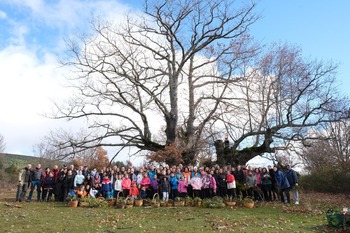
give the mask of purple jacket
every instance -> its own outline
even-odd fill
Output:
[[[157,191],[159,187],[159,179],[155,179],[151,180],[151,186],[153,189],[153,190]]]

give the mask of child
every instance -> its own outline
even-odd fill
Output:
[[[131,186],[131,181],[127,173],[124,176],[123,181],[122,179],[122,184],[123,196],[126,197],[129,195]]]
[[[43,186],[42,201],[46,201],[50,203],[53,192],[54,184],[54,177],[52,172],[50,170],[47,175],[45,177],[43,182]]]
[[[133,200],[137,198],[139,195],[139,189],[137,188],[137,184],[134,180],[131,185],[130,192],[131,197]]]
[[[163,195],[163,200],[167,202],[168,202],[169,198],[170,186],[170,184],[168,180],[168,177],[164,176],[163,178],[163,182],[161,184],[160,189]]]
[[[102,196],[105,198],[112,198],[113,196],[113,191],[112,184],[108,176],[107,175],[106,173],[103,178],[101,189]]]
[[[120,173],[117,177],[117,178],[114,184],[114,188],[115,192],[114,191],[114,196],[116,197],[120,196],[118,194],[123,191],[122,188],[122,179],[123,177]]]
[[[79,199],[83,197],[87,196],[88,192],[86,190],[84,185],[81,185],[79,189],[76,191],[78,192],[76,192]]]
[[[156,193],[160,194],[159,193],[159,180],[157,175],[156,173],[153,177],[153,180],[151,180],[152,193],[150,193],[149,197],[150,195],[150,197],[154,195]]]
[[[148,197],[147,192],[147,190],[145,186],[142,186],[141,188],[140,195],[142,199],[146,199]]]
[[[180,198],[181,197],[186,197],[187,195],[187,188],[188,184],[185,176],[182,176],[180,181],[178,185],[178,190]]]
[[[178,183],[179,183],[175,175],[175,173],[171,172],[170,176],[171,192],[171,197],[174,201],[175,199],[178,195]]]

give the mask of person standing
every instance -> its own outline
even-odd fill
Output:
[[[82,185],[84,182],[85,178],[82,174],[82,170],[78,170],[78,174],[74,177],[74,188],[79,188],[81,184]]]
[[[296,171],[291,168],[290,165],[287,165],[286,167],[287,169],[285,173],[287,178],[290,185],[290,190],[292,191],[295,203],[297,206],[299,203],[299,194],[297,189],[298,185],[298,179]]]
[[[285,174],[281,171],[275,166],[274,169],[275,174],[275,178],[277,185],[279,189],[279,193],[280,197],[282,203],[290,203],[290,192],[289,194],[290,185],[288,180]]]
[[[45,178],[43,180],[43,188],[42,197],[42,201],[45,201],[50,202],[52,196],[55,183],[54,176],[53,172],[49,170],[47,170]]]
[[[25,197],[26,193],[31,181],[31,164],[27,164],[27,166],[20,171],[19,175],[19,179],[17,192],[16,197],[16,201],[22,202],[22,201]]]
[[[272,184],[271,177],[269,171],[268,172],[266,168],[263,168],[262,171],[261,175],[262,185],[262,192],[263,190],[265,200],[270,201],[272,201],[272,187],[271,189]]]
[[[235,191],[236,193],[236,184],[234,175],[228,170],[227,173],[226,177],[227,189],[227,195],[231,197],[235,198],[236,194]]]
[[[192,187],[193,191],[193,196],[196,197],[201,197],[201,194],[202,184],[203,186],[201,178],[199,176],[198,172],[195,172],[194,175],[195,176],[191,178],[190,183]]]
[[[223,197],[227,194],[226,191],[227,193],[226,186],[227,188],[226,180],[226,176],[222,168],[219,168],[218,173],[216,175],[216,180],[218,191],[218,195],[222,197]]]
[[[44,174],[41,168],[41,164],[37,164],[36,168],[31,172],[31,188],[27,201],[30,202],[32,198],[32,197],[35,187],[37,188],[37,199],[38,203],[40,200],[41,188],[41,184]]]

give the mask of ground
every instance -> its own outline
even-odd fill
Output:
[[[32,201],[31,203],[23,202],[15,202],[13,191],[2,191],[0,195],[0,232],[95,232],[202,232],[348,232],[342,229],[328,227],[325,213],[330,208],[341,211],[343,207],[350,207],[350,201],[349,196],[301,192],[301,205],[285,205],[278,202],[266,203],[257,203],[253,209],[249,209],[242,207],[227,207],[220,209],[212,209],[196,207],[162,207],[158,208],[144,207],[136,207],[128,209],[117,209],[113,207],[97,208],[80,207],[76,208],[70,208],[64,203],[46,203]]]

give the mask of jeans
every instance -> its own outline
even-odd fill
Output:
[[[50,202],[52,197],[53,191],[53,189],[51,188],[44,188],[42,194],[42,201],[45,201]]]
[[[17,188],[16,197],[16,201],[19,201],[20,199],[21,194],[22,190],[22,184],[18,183]]]
[[[163,194],[163,200],[167,202],[169,199],[169,192],[162,192]]]
[[[299,196],[298,191],[295,186],[291,189],[291,190],[293,194],[294,200],[296,203],[299,203]]]
[[[31,189],[29,194],[28,201],[31,201],[32,197],[35,187],[36,185],[37,189],[37,201],[40,201],[41,187],[41,181],[39,180],[33,180],[31,184]]]
[[[21,202],[25,197],[28,187],[28,183],[24,183],[20,188],[18,186],[18,201],[20,201]],[[17,196],[16,199],[17,201]]]
[[[282,204],[283,203],[290,203],[290,192],[289,194],[290,189],[288,188],[284,189],[280,189],[280,195]]]

